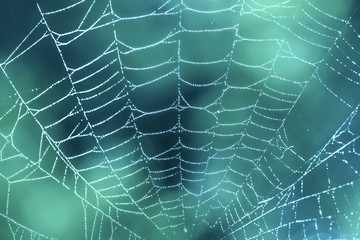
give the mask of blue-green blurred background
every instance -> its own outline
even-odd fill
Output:
[[[236,239],[300,239],[359,238],[359,124],[358,106],[360,98],[359,14],[357,1],[301,1],[225,1],[213,0],[143,1],[139,0],[99,1],[50,1],[0,0],[0,239],[41,239],[46,237],[60,239],[209,239],[213,238]]]

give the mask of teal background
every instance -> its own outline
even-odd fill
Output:
[[[318,1],[221,1],[217,0],[149,1],[134,0],[108,1],[47,1],[1,0],[0,8],[0,239],[300,239],[359,238],[359,119],[358,107],[360,100],[359,13],[357,1],[322,0]]]

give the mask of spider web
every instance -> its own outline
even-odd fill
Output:
[[[304,239],[359,238],[359,166],[360,93],[359,13],[356,1],[259,1],[246,0],[218,1],[161,0],[153,1],[126,0],[118,1],[83,0],[61,2],[33,1],[2,1],[0,52],[1,83],[0,98],[0,229],[14,239],[29,239],[64,238],[56,233],[33,226],[15,211],[20,198],[26,203],[28,198],[16,188],[24,183],[31,190],[35,183],[51,182],[68,193],[80,203],[82,219],[80,235],[69,233],[75,239]]]

